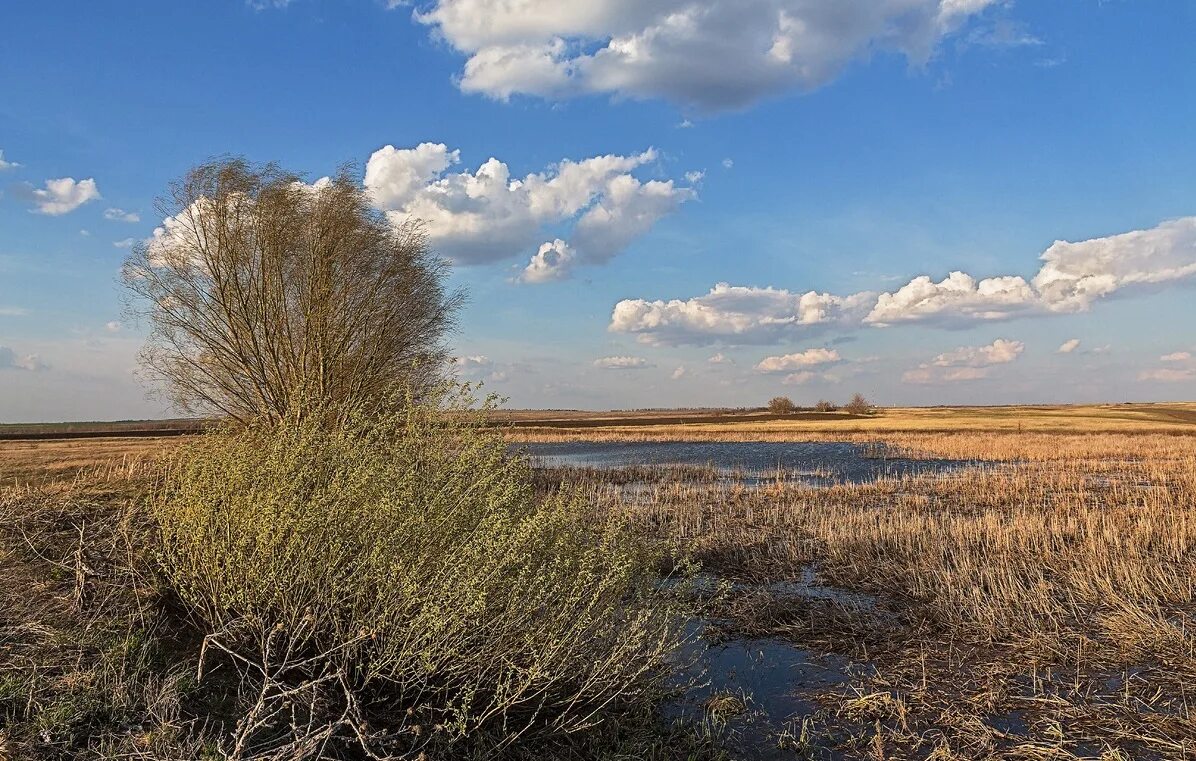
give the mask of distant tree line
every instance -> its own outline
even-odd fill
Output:
[[[811,410],[824,413],[839,411],[854,415],[863,415],[874,414],[877,410],[876,406],[869,401],[860,393],[855,393],[847,404],[840,407],[830,401],[824,399],[817,402]],[[781,415],[791,414],[803,410],[788,397],[778,396],[771,399],[768,403],[767,408],[770,413]]]

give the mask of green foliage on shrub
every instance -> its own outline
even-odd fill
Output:
[[[465,396],[442,404],[408,404],[384,419],[356,417],[332,427],[313,417],[276,426],[212,432],[179,453],[152,505],[162,533],[160,561],[168,582],[211,630],[219,649],[257,664],[261,680],[317,679],[334,672],[349,702],[361,701],[377,735],[364,738],[358,725],[349,734],[363,744],[450,742],[479,733],[508,739],[526,732],[564,733],[591,725],[613,704],[653,691],[660,665],[678,640],[674,614],[653,592],[661,555],[618,521],[597,518],[569,494],[537,498],[525,462],[509,456],[500,432],[484,427],[484,411],[468,411]],[[379,722],[394,730],[380,741]]]

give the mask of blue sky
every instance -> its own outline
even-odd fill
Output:
[[[452,279],[471,293],[454,342],[462,373],[524,407],[753,406],[780,392],[804,403],[861,391],[882,404],[1058,402],[1189,399],[1196,395],[1196,61],[1196,4],[1077,1],[1015,4],[993,0],[681,0],[503,3],[496,0],[435,0],[389,7],[381,0],[166,3],[9,3],[0,13],[0,335],[0,421],[139,418],[170,413],[134,376],[143,329],[122,320],[117,274],[129,242],[148,238],[163,221],[153,201],[192,164],[219,153],[273,161],[317,179],[349,160],[391,218],[427,217],[436,247],[457,261]]]

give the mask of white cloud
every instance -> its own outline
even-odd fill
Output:
[[[642,369],[653,366],[646,359],[638,357],[628,356],[611,356],[598,359],[593,362],[594,366],[601,369],[621,370]]]
[[[1073,338],[1066,341],[1060,345],[1056,352],[1062,354],[1068,354],[1073,352],[1079,347],[1081,343],[1080,339]]]
[[[34,371],[44,370],[47,366],[39,358],[37,354],[18,355],[12,348],[5,346],[0,346],[0,371],[7,370]]]
[[[1182,382],[1192,380],[1196,380],[1196,369],[1190,368],[1158,368],[1160,369],[1144,370],[1138,375],[1138,379],[1143,381],[1166,382]]]
[[[1001,319],[1031,309],[1035,304],[1035,294],[1023,278],[1014,276],[983,279],[979,281],[962,272],[953,272],[938,284],[926,276],[919,276],[893,293],[882,293],[864,323],[883,326],[935,317],[962,320],[974,319],[987,320]]]
[[[1186,362],[1192,359],[1192,354],[1187,351],[1178,351],[1162,356],[1160,359],[1165,362]]]
[[[517,93],[557,99],[595,92],[634,98],[664,98],[702,111],[741,107],[773,94],[811,91],[835,79],[849,63],[877,51],[902,53],[914,66],[927,62],[940,41],[997,0],[838,0],[832,4],[802,0],[590,0],[584,3],[555,0],[435,0],[431,7],[413,15],[468,57],[459,84],[461,89],[504,100]]]
[[[610,330],[636,333],[647,343],[706,343],[718,340],[733,343],[767,343],[791,337],[790,325],[831,324],[841,329],[919,323],[953,326],[1025,316],[1085,312],[1101,299],[1132,289],[1196,279],[1196,215],[1164,222],[1153,228],[1076,242],[1056,241],[1041,256],[1042,266],[1031,280],[1015,275],[977,279],[958,270],[937,283],[927,275],[918,276],[894,291],[880,294],[864,293],[842,296],[809,292],[801,298],[827,305],[824,318],[810,319],[805,311],[794,312],[791,304],[794,294],[781,289],[737,287],[720,282],[708,295],[669,302],[627,298],[615,305]],[[722,306],[723,302],[734,302],[735,306]]]
[[[24,308],[12,306],[0,306],[0,317],[13,317],[24,316],[28,314],[28,310]]]
[[[904,373],[902,377],[903,382],[913,384],[934,384],[970,381],[989,377],[993,366],[1010,363],[1017,359],[1024,350],[1023,342],[997,338],[992,344],[976,347],[961,347],[938,355],[932,360]]]
[[[456,358],[455,362],[457,366],[466,369],[474,369],[490,367],[493,363],[489,357],[482,355],[460,357]]]
[[[721,163],[724,169],[730,170],[734,167],[734,163],[733,159],[729,158],[724,158]]]
[[[728,364],[734,364],[734,359],[725,356],[722,352],[713,355],[707,359],[708,363],[713,365]]]
[[[1130,286],[1165,283],[1189,278],[1196,274],[1196,216],[1162,222],[1154,228],[1076,242],[1056,241],[1040,257],[1044,263],[1032,282],[1046,308],[1054,312],[1077,312],[1089,310],[1093,302]]]
[[[381,208],[401,208],[411,201],[446,169],[460,162],[460,154],[458,150],[449,151],[444,144],[423,143],[413,148],[400,149],[388,145],[374,152],[367,163],[364,184],[371,193],[375,203]]]
[[[3,150],[0,150],[0,171],[2,171],[19,168],[21,164],[5,160]]]
[[[88,202],[101,198],[95,180],[90,178],[79,181],[67,177],[47,180],[44,189],[32,189],[29,193],[36,206],[35,212],[53,216],[65,214],[74,210]]]
[[[105,324],[105,328],[107,332],[112,333],[118,333],[122,330],[123,326],[120,321],[110,321]]]
[[[670,376],[672,380],[678,380],[684,377],[687,373],[687,369],[683,365],[676,367]]]
[[[782,373],[809,367],[839,362],[841,358],[837,350],[824,348],[813,348],[798,352],[785,355],[764,357],[756,366],[755,371],[763,373]]]
[[[133,238],[127,238],[113,242],[113,246],[120,249],[130,249],[137,243],[137,239]]]
[[[941,367],[954,367],[958,366],[975,367],[983,367],[1011,362],[1018,358],[1024,350],[1024,343],[1020,341],[1001,339],[996,339],[992,344],[978,347],[962,347],[936,356],[931,364]]]
[[[799,371],[799,372],[788,374],[782,380],[783,385],[802,385],[812,380],[817,377],[816,373],[809,371]]]
[[[731,286],[720,282],[705,295],[687,300],[653,301],[630,299],[619,301],[614,308],[610,325],[611,332],[637,333],[641,342],[652,344],[703,344],[718,341],[746,344],[770,343],[806,330],[837,324],[856,324],[874,300],[874,294],[864,293],[843,297],[811,291],[800,294],[781,289]]]
[[[113,221],[117,221],[129,223],[135,223],[140,222],[140,215],[134,212],[128,212],[118,208],[110,208],[105,210],[104,214],[104,218]]]
[[[546,282],[564,279],[568,277],[576,260],[576,253],[567,242],[558,238],[550,242],[543,243],[523,271],[520,278],[523,282],[534,283]]]
[[[903,382],[913,384],[934,384],[960,382],[982,379],[988,377],[990,373],[990,368],[977,368],[967,367],[942,370],[923,365],[916,369],[907,371],[902,376]]]
[[[651,149],[632,156],[605,155],[578,161],[565,160],[541,172],[512,179],[508,165],[492,157],[473,172],[446,172],[461,160],[458,152],[440,144],[424,143],[408,150],[387,146],[373,153],[366,166],[365,183],[375,202],[396,224],[411,219],[421,221],[434,249],[464,265],[496,261],[530,250],[547,226],[573,225],[568,238],[542,245],[527,266],[521,279],[531,283],[564,278],[575,264],[600,264],[612,258],[682,203],[695,197],[693,188],[676,186],[672,180],[639,180],[632,172],[656,161],[657,153]]]

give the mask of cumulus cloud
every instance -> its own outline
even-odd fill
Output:
[[[762,373],[783,373],[809,367],[839,362],[841,358],[837,350],[824,348],[813,348],[802,351],[785,355],[764,357],[756,366],[755,371]]]
[[[456,358],[455,363],[458,367],[469,370],[474,369],[490,367],[493,363],[489,357],[482,355],[476,355],[474,356],[466,356]]]
[[[1062,354],[1068,354],[1073,352],[1081,345],[1081,340],[1073,338],[1066,341],[1060,345],[1056,352]]]
[[[1196,279],[1196,216],[1167,221],[1153,228],[1075,242],[1056,241],[1039,257],[1043,264],[1030,281],[1017,274],[979,279],[962,272],[953,272],[938,283],[927,275],[917,276],[895,291],[877,294],[859,293],[844,297],[810,291],[801,298],[825,305],[826,313],[817,319],[805,319],[790,308],[795,294],[775,288],[748,288],[719,283],[709,294],[687,300],[657,301],[626,299],[615,305],[610,330],[637,333],[647,343],[699,343],[717,341],[733,343],[766,343],[790,338],[792,326],[822,324],[847,329],[921,323],[950,327],[1034,315],[1064,314],[1087,311],[1102,299],[1140,289]],[[728,299],[737,303],[733,309],[717,306]]]
[[[783,385],[803,385],[817,377],[817,374],[811,371],[799,371],[799,372],[788,374],[782,380]]]
[[[1142,381],[1167,382],[1180,382],[1192,380],[1196,380],[1196,369],[1190,368],[1158,368],[1160,369],[1146,370],[1140,372],[1138,379]]]
[[[808,92],[833,80],[849,63],[877,51],[895,51],[917,66],[927,61],[943,38],[955,32],[997,0],[838,0],[833,3],[813,3],[806,0],[591,0],[582,4],[548,0],[438,0],[413,15],[467,57],[459,83],[461,89],[504,100],[518,93],[556,99],[595,92],[634,98],[662,98],[703,111],[742,107],[766,97],[791,91]]]
[[[1017,359],[1024,350],[1024,344],[1019,341],[1004,339],[997,339],[990,345],[961,347],[938,355],[932,360],[904,373],[902,379],[905,383],[918,384],[936,384],[976,380],[988,377],[993,366],[1010,363]]]
[[[676,367],[670,376],[672,380],[678,380],[684,377],[687,373],[687,369],[683,365]]]
[[[0,149],[0,171],[2,171],[19,168],[21,166],[19,163],[8,161],[4,159],[4,151]]]
[[[616,303],[609,328],[612,332],[637,333],[639,341],[650,344],[704,344],[716,341],[746,344],[762,344],[774,342],[798,332],[831,325],[856,323],[874,301],[874,294],[864,293],[843,297],[812,291],[799,294],[782,289],[732,286],[726,283],[718,283],[706,295],[686,300],[654,301],[627,299]]]
[[[1076,242],[1056,241],[1040,257],[1045,263],[1032,281],[1045,306],[1055,312],[1085,312],[1094,301],[1131,286],[1163,283],[1189,278],[1196,274],[1196,216],[1163,222],[1154,228]]]
[[[1143,381],[1170,383],[1196,380],[1196,359],[1191,351],[1176,351],[1160,357],[1160,361],[1167,364],[1166,366],[1153,369],[1145,369],[1139,373],[1138,378]]]
[[[520,279],[529,282],[543,282],[565,278],[576,264],[600,264],[615,256],[664,217],[695,196],[693,188],[676,185],[673,180],[641,180],[631,173],[657,160],[657,153],[651,149],[632,156],[604,155],[577,161],[565,160],[540,172],[513,179],[508,165],[492,157],[474,171],[452,172],[447,170],[460,162],[460,153],[442,144],[424,143],[411,149],[387,146],[375,152],[368,160],[364,182],[376,205],[396,223],[419,219],[436,251],[463,264],[491,263],[531,249],[548,226],[572,225],[568,238],[544,243],[531,258]]]
[[[975,367],[984,367],[1012,362],[1020,356],[1024,350],[1024,344],[1020,341],[1001,339],[996,339],[992,344],[978,347],[962,347],[936,356],[931,364],[941,367],[954,367],[958,366]]]
[[[962,272],[954,272],[937,284],[929,276],[919,276],[893,293],[881,293],[875,306],[864,319],[864,323],[882,326],[937,317],[963,321],[972,319],[989,320],[1006,318],[1014,314],[1032,309],[1036,301],[1035,294],[1023,278],[1015,276],[990,278],[978,280]]]
[[[594,366],[601,369],[618,370],[644,369],[653,366],[645,359],[640,357],[626,356],[612,356],[598,359],[593,362]]]
[[[101,198],[95,180],[90,178],[78,181],[70,177],[46,180],[44,189],[29,189],[28,194],[35,204],[35,212],[53,216],[66,214],[91,201]]]
[[[117,248],[122,249],[131,249],[138,241],[134,238],[125,238],[125,239],[114,241],[112,245]]]
[[[576,253],[567,242],[558,238],[550,242],[543,243],[523,271],[520,277],[522,281],[530,283],[538,283],[564,279],[568,277],[576,259]]]
[[[713,365],[730,364],[734,364],[734,359],[725,356],[722,352],[713,355],[707,359],[708,363]]]
[[[136,223],[140,221],[140,215],[134,212],[130,212],[117,208],[107,208],[104,213],[104,219],[129,223]]]
[[[19,355],[12,348],[5,346],[0,346],[0,370],[35,371],[43,370],[47,367],[36,354]]]
[[[925,276],[918,277],[894,293],[882,294],[864,322],[882,326],[905,322],[938,320],[943,322],[1004,319],[1026,313],[1071,313],[1088,311],[1096,301],[1128,288],[1184,280],[1196,276],[1196,216],[1163,222],[1153,228],[1075,242],[1056,241],[1039,257],[1043,264],[1029,283],[1017,275],[979,280],[957,271],[938,284]]]
[[[105,324],[105,328],[107,332],[112,333],[118,333],[123,329],[123,324],[119,321],[110,321]]]

